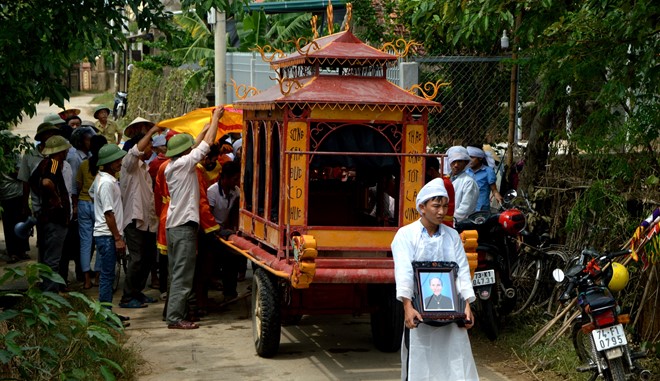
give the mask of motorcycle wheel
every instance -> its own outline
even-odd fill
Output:
[[[511,315],[519,314],[532,304],[534,300],[541,281],[542,268],[542,264],[541,260],[533,258],[531,256],[522,254],[518,259],[514,265],[512,272],[512,278],[513,286],[516,291],[516,305]]]
[[[626,377],[623,362],[623,357],[618,358],[614,359],[608,361],[608,368],[605,373],[606,380],[617,381],[622,381],[626,380]]]
[[[490,341],[495,341],[498,336],[498,327],[497,323],[498,319],[497,314],[495,310],[495,304],[492,298],[484,300],[477,298],[478,308],[478,313],[476,317],[479,326]]]
[[[592,349],[592,339],[590,334],[585,334],[582,330],[582,322],[578,320],[573,324],[571,337],[574,348],[579,359],[584,365],[590,365],[596,363],[596,359],[593,358]]]
[[[125,109],[123,104],[119,104],[117,107],[116,113],[114,113],[114,119],[117,120],[124,116],[125,114]]]

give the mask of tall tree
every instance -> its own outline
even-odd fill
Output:
[[[564,132],[562,121],[566,120],[566,109],[572,109],[570,138],[582,149],[597,152],[614,148],[641,147],[649,152],[654,149],[649,143],[658,138],[658,122],[660,118],[660,67],[657,54],[660,49],[660,3],[653,0],[601,0],[567,1],[552,0],[532,1],[491,0],[451,2],[447,0],[400,0],[399,15],[415,40],[423,41],[429,53],[444,53],[494,54],[499,48],[499,37],[503,30],[507,30],[519,58],[518,63],[526,66],[537,75],[541,90],[536,101],[538,113],[532,126],[525,172],[522,181],[525,187],[534,184],[542,173],[547,157],[549,139]],[[518,16],[521,21],[517,26],[515,21]]]
[[[1,2],[0,9],[0,97],[3,106],[0,110],[0,129],[6,129],[12,124],[21,121],[23,112],[31,117],[36,111],[36,104],[45,99],[62,107],[68,96],[68,91],[63,83],[67,69],[86,58],[92,60],[103,47],[121,51],[124,38],[123,31],[128,30],[129,16],[133,17],[139,29],[147,29],[154,25],[159,25],[165,16],[160,0],[83,0],[79,1],[51,0],[17,0]]]

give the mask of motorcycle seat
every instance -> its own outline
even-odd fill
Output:
[[[601,293],[589,293],[584,295],[585,301],[590,307],[592,311],[595,311],[604,308],[610,308],[615,306],[616,304],[615,300],[612,296]]]

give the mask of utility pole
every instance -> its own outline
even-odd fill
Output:
[[[226,15],[224,10],[215,9],[216,21],[214,37],[214,52],[215,50],[214,60],[215,68],[214,73],[215,80],[214,84],[215,88],[215,105],[224,105],[226,102],[226,53],[227,49],[226,42]]]
[[[518,64],[514,62],[516,61],[518,57],[517,52],[519,46],[520,38],[517,32],[522,22],[522,10],[518,10],[516,17],[513,35],[512,55],[511,57],[514,63],[511,69],[510,91],[509,108],[509,120],[506,159],[507,171],[507,184],[509,180],[513,166],[513,152],[515,144],[515,138],[518,101],[517,97],[518,79]]]

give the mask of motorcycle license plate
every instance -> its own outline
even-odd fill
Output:
[[[476,272],[474,274],[473,281],[472,279],[473,286],[481,286],[485,285],[494,284],[495,282],[495,274],[494,270],[488,270],[484,271]]]
[[[622,324],[617,325],[601,329],[596,329],[592,331],[592,336],[597,350],[600,351],[606,350],[615,347],[625,345],[627,344],[627,340]]]

